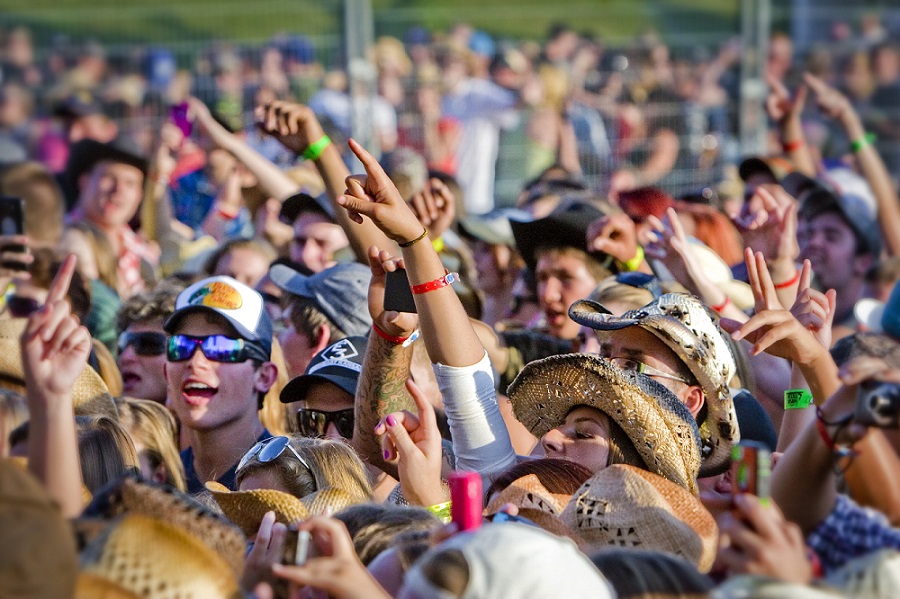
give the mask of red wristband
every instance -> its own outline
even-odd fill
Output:
[[[827,431],[826,426],[822,419],[817,417],[816,422],[818,431],[820,436],[825,444],[829,450],[834,451],[836,446],[835,442]]]
[[[774,289],[783,289],[791,287],[797,284],[800,278],[800,271],[801,270],[797,269],[794,276],[790,280],[780,283],[774,285]]]
[[[724,301],[719,305],[709,306],[713,311],[717,313],[721,313],[728,305],[730,302],[730,298],[726,295]]]
[[[783,152],[792,152],[798,150],[804,146],[804,140],[800,139],[789,142],[783,142]]]
[[[450,285],[459,278],[459,273],[448,273],[441,277],[432,281],[416,285],[411,286],[412,294],[421,294],[436,290]]]
[[[398,345],[402,345],[409,338],[405,338],[391,335],[387,333],[381,329],[373,322],[373,329],[378,336],[387,341]]]

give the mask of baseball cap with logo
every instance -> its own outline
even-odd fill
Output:
[[[367,344],[367,337],[347,337],[336,342],[316,354],[308,366],[304,374],[293,379],[281,391],[280,398],[283,403],[290,403],[303,400],[314,383],[323,381],[331,383],[355,397]]]
[[[173,333],[183,317],[190,313],[203,311],[216,313],[225,318],[235,329],[240,337],[259,346],[267,355],[271,355],[272,339],[272,323],[264,307],[262,296],[251,288],[228,276],[215,276],[200,281],[187,288],[178,295],[174,313],[165,321],[164,328],[167,333]]]

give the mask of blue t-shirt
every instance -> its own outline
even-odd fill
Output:
[[[198,477],[193,465],[194,458],[192,447],[188,448],[179,453],[185,470],[187,490],[187,493],[193,495],[205,491],[205,481],[201,481]],[[237,491],[236,476],[237,463],[234,463],[226,472],[215,480],[232,491]],[[264,430],[257,442],[273,437],[269,431]]]

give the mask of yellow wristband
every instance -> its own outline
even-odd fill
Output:
[[[438,237],[436,240],[432,240],[432,244],[436,252],[439,253],[445,249],[445,243],[442,237]]]
[[[644,259],[645,255],[642,246],[638,245],[636,253],[634,257],[630,260],[626,262],[620,262],[620,267],[625,271],[634,271],[638,270],[640,266]]]
[[[425,509],[445,524],[449,523],[451,520],[451,510],[452,502],[448,501],[446,502],[426,507]]]

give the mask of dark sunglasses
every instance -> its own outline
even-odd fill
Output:
[[[173,335],[168,338],[167,349],[167,359],[172,362],[185,361],[191,358],[198,346],[206,358],[211,361],[229,363],[243,362],[252,358],[250,348],[243,339],[236,339],[220,335],[215,335],[203,337],[197,337],[186,335]]]
[[[167,339],[165,333],[153,332],[124,332],[119,336],[118,343],[118,350],[121,355],[129,346],[133,346],[135,353],[141,356],[157,356],[166,352],[166,343]]]
[[[341,436],[347,439],[352,439],[355,419],[353,408],[330,412],[302,408],[297,411],[297,421],[300,432],[305,436],[312,437],[325,437],[329,424],[333,423]]]
[[[11,316],[17,318],[24,318],[28,317],[35,312],[40,309],[41,305],[36,299],[11,294],[6,296],[6,304]]]
[[[279,457],[287,448],[310,473],[315,481],[315,477],[306,460],[291,446],[289,437],[283,436],[276,436],[256,443],[241,459],[238,464],[236,471],[241,470],[248,462],[254,458],[261,463],[268,463],[273,461]]]

